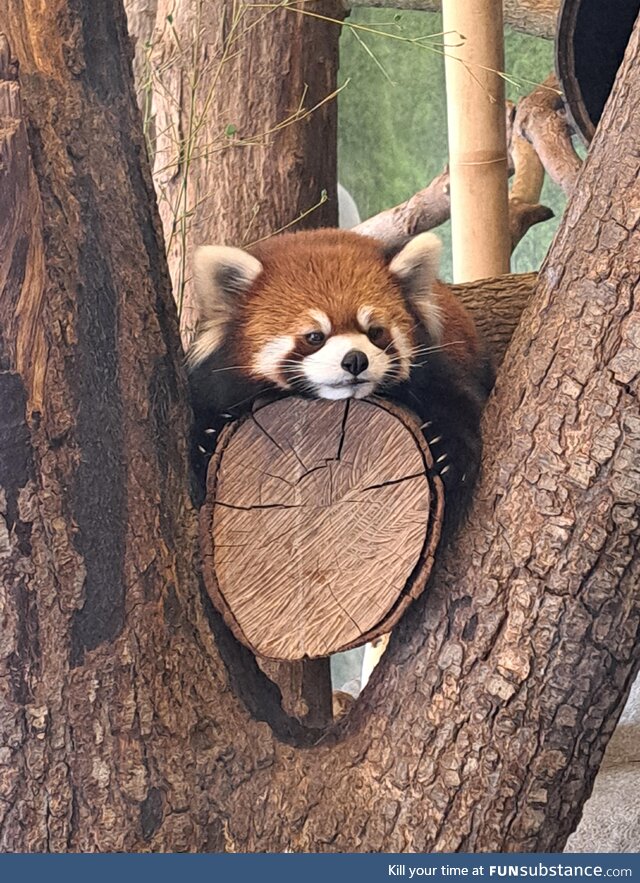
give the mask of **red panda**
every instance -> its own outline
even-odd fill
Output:
[[[195,257],[195,285],[199,324],[187,361],[195,419],[194,455],[197,474],[203,479],[216,434],[224,423],[249,409],[254,398],[270,390],[328,399],[361,398],[375,394],[401,403],[418,415],[446,488],[445,529],[453,529],[468,506],[481,459],[480,414],[492,381],[490,366],[469,314],[448,287],[437,280],[441,243],[434,234],[419,234],[391,258],[380,242],[348,231],[328,229],[276,236],[246,251],[237,248],[208,246],[198,248]]]

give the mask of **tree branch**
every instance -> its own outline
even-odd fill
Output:
[[[450,286],[471,314],[496,368],[500,366],[523,311],[533,294],[537,278],[536,273],[506,275],[495,278]]]
[[[355,232],[379,239],[391,247],[400,248],[416,235],[440,225],[450,218],[449,175],[448,169],[445,168],[427,187],[415,194],[408,200],[392,208],[386,210],[362,222],[354,228]]]
[[[36,185],[41,196],[42,218],[32,215],[44,252],[39,276],[24,236],[12,236],[12,182],[22,201],[30,180],[3,181],[1,220],[9,246],[0,250],[0,316],[21,306],[20,323],[2,322],[0,378],[15,390],[0,414],[0,463],[2,544],[0,594],[6,621],[0,658],[0,735],[7,748],[0,780],[0,848],[9,851],[558,851],[575,824],[639,662],[640,584],[638,372],[638,221],[634,195],[639,173],[640,118],[628,111],[640,102],[638,27],[535,294],[516,333],[485,417],[484,476],[469,524],[442,562],[425,603],[418,602],[395,631],[387,654],[352,712],[334,731],[305,731],[283,713],[278,692],[211,610],[198,582],[193,514],[188,497],[186,390],[179,370],[178,333],[126,56],[127,41],[121,4],[108,17],[91,15],[90,3],[0,0],[0,18],[19,50]],[[35,379],[15,343],[24,321],[48,332]],[[28,412],[40,384],[43,408]]]
[[[514,172],[514,176],[509,197],[510,227],[513,250],[524,236],[531,226],[550,219],[554,215],[551,209],[539,203],[544,181],[544,167],[534,148],[522,135],[522,118],[526,110],[525,98],[517,104],[509,145],[509,150]]]
[[[554,39],[559,4],[559,0],[505,0],[504,9],[504,16],[505,24],[515,30],[541,37]],[[441,8],[441,0],[349,0],[346,4],[350,8],[363,7],[389,7],[400,10],[419,10],[433,12],[438,12]]]
[[[364,221],[355,228],[356,232],[379,239],[391,248],[400,248],[414,236],[444,223],[450,216],[449,173],[446,167],[428,186],[401,204],[378,214]],[[506,102],[507,126],[507,141],[509,152],[510,170],[515,176],[509,200],[510,228],[513,250],[531,226],[554,217],[551,209],[538,203],[544,178],[544,170],[532,147],[515,131],[521,127],[519,106],[515,108],[511,102]]]
[[[567,120],[563,97],[556,77],[552,74],[519,103],[517,117],[514,131],[516,138],[521,138],[529,142],[548,174],[564,191],[567,196],[571,194],[582,165],[582,161],[575,151],[572,141],[572,129]]]

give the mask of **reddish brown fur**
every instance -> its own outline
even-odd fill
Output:
[[[450,288],[444,283],[438,280],[434,286],[434,299],[443,314],[443,330],[441,342],[446,345],[448,353],[471,369],[476,365],[481,354],[481,346],[474,323],[464,306]]]
[[[374,323],[379,322],[387,328],[394,324],[411,339],[415,320],[409,313],[400,294],[399,284],[390,273],[378,242],[351,232],[336,230],[317,230],[275,237],[253,248],[252,252],[263,264],[264,271],[252,287],[238,317],[244,333],[238,343],[243,348],[238,354],[241,364],[249,365],[257,352],[277,336],[298,333],[310,308],[322,309],[331,319],[334,333],[357,331],[355,319],[358,308],[366,305],[374,308]],[[478,359],[480,347],[473,322],[462,305],[445,283],[437,282],[434,288],[434,299],[443,314],[444,324],[442,342],[450,355],[472,367]]]
[[[239,342],[247,349],[239,355],[247,365],[263,346],[281,335],[298,332],[308,310],[314,308],[326,312],[331,319],[333,331],[339,333],[357,330],[355,318],[358,308],[367,305],[374,308],[374,314],[387,326],[394,324],[410,337],[413,321],[399,295],[398,286],[387,269],[378,242],[346,231],[322,230],[280,236],[252,249],[252,253],[262,262],[264,271],[253,286],[239,317],[244,339]]]
[[[320,320],[309,315],[311,310],[326,312],[335,334],[358,332],[358,308],[370,306],[369,345],[387,347],[393,365],[401,348],[406,370],[400,374],[394,366],[383,379],[379,392],[413,411],[424,427],[434,459],[448,492],[444,532],[453,531],[468,507],[481,463],[480,414],[493,377],[469,316],[448,286],[436,281],[431,292],[412,291],[410,286],[430,277],[434,267],[400,259],[394,264],[405,277],[401,280],[392,274],[382,244],[346,231],[322,230],[274,237],[252,250],[264,269],[242,293],[242,273],[217,280],[230,286],[220,302],[230,310],[220,346],[213,345],[210,353],[191,366],[190,378],[196,422],[194,441],[194,465],[203,485],[210,442],[226,422],[249,408],[256,397],[280,384],[292,392],[315,393],[297,385],[294,370],[303,357],[317,351],[323,340],[306,339],[310,331],[324,331]],[[283,346],[260,352],[283,335],[294,338]],[[426,261],[435,260],[437,250],[428,246],[423,254]],[[400,335],[395,342],[389,335],[390,327],[395,325]],[[253,362],[261,355],[261,369]],[[441,321],[441,332],[438,338],[438,317]]]

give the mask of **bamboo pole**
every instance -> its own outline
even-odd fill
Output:
[[[458,35],[465,39],[461,47],[448,49],[445,58],[449,147],[454,282],[465,282],[509,272],[510,239],[508,205],[508,165],[504,108],[504,80],[495,72],[504,70],[502,1],[498,0],[443,0],[443,30],[450,45],[458,42]]]

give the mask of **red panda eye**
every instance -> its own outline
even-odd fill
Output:
[[[384,329],[379,326],[373,326],[368,329],[368,336],[371,342],[375,343],[376,341],[381,339],[384,334]]]
[[[305,335],[305,338],[308,343],[314,346],[318,346],[322,344],[325,340],[325,334],[319,331],[313,331]]]

